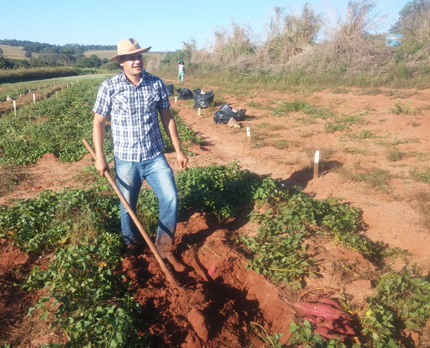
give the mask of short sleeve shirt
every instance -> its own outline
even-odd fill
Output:
[[[158,111],[164,109],[168,109],[170,105],[168,91],[163,81],[159,78],[150,74],[143,70],[141,79],[137,86],[135,86],[127,80],[123,72],[103,82],[99,89],[93,112],[97,113],[103,116],[111,116],[111,127],[114,149],[114,156],[121,160],[134,162],[138,162],[153,158],[161,153],[164,147],[164,143],[160,131],[158,119]]]

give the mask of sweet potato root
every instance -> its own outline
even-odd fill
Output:
[[[324,318],[323,317],[307,316],[302,318],[305,320],[308,320],[309,322],[316,323],[320,323],[324,322]]]
[[[213,276],[214,272],[215,274],[216,268],[216,263],[212,263],[212,264],[208,272],[209,275],[212,276]]]
[[[323,317],[326,321],[331,319],[332,320],[340,318],[351,320],[350,315],[346,312],[342,310],[327,304],[323,304],[315,302],[297,302],[292,305],[303,314],[308,315],[319,317]]]
[[[339,302],[334,299],[330,298],[322,298],[324,299],[320,299],[319,301],[325,304],[327,304],[339,309],[343,310],[343,309]]]

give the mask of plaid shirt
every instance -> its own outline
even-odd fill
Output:
[[[121,160],[134,162],[138,162],[153,158],[162,152],[164,144],[159,127],[158,118],[158,110],[163,109],[168,109],[170,106],[168,92],[165,85],[161,79],[148,73],[144,69],[139,83],[136,87],[128,81],[123,72],[103,82],[99,89],[95,105],[93,111],[103,116],[111,115],[111,126],[115,157]]]

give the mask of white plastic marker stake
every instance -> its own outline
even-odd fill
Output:
[[[16,101],[14,100],[13,102],[14,114],[16,117]]]
[[[33,102],[35,105],[35,94],[33,92]]]
[[[175,103],[177,103],[177,97],[175,97]]]
[[[318,178],[318,171],[319,155],[319,151],[317,150],[316,149],[315,154],[314,169],[314,173],[313,177],[314,179]]]
[[[201,110],[202,109],[198,108],[198,113],[199,117],[201,114]]]
[[[251,136],[250,127],[246,127],[247,138],[247,142],[250,143],[251,143]]]

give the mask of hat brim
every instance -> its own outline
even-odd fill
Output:
[[[120,54],[118,54],[114,56],[109,59],[110,62],[117,61],[117,58],[120,57],[130,55],[132,55],[136,53],[144,53],[150,50],[152,46],[149,46],[149,47],[137,49],[135,50]]]

